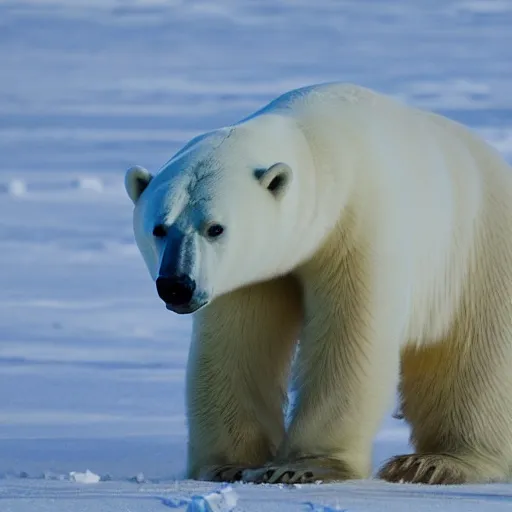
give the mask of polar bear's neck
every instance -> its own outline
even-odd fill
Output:
[[[353,173],[342,171],[346,166],[349,170],[349,153],[343,152],[338,140],[328,133],[327,127],[316,127],[308,124],[292,109],[265,110],[261,115],[254,116],[242,124],[243,128],[257,135],[255,147],[265,147],[265,154],[261,157],[265,166],[282,160],[291,167],[293,176],[289,187],[281,201],[278,218],[274,219],[280,238],[273,247],[272,261],[277,263],[276,274],[287,273],[309,259],[315,252],[332,230],[344,207],[345,203],[351,195]]]
[[[287,253],[287,264],[294,268],[310,259],[327,239],[346,212],[350,211],[354,214],[358,214],[363,203],[370,199],[358,198],[357,192],[366,188],[358,185],[361,180],[369,178],[359,164],[361,151],[353,130],[345,130],[339,120],[336,127],[331,122],[321,123],[321,116],[310,118],[298,115],[294,120],[301,133],[300,143],[307,148],[301,147],[302,155],[299,163],[294,171],[294,182],[296,182],[295,201],[291,206],[287,217],[294,220],[293,232],[298,235],[289,243],[294,246]],[[290,254],[294,255],[290,262]]]

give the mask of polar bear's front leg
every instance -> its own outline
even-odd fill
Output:
[[[230,481],[240,479],[243,469],[262,465],[274,456],[284,434],[283,408],[286,397],[286,387],[293,350],[297,340],[302,318],[302,305],[298,283],[294,278],[286,277],[244,288],[215,299],[210,305],[197,313],[194,319],[194,329],[187,373],[187,407],[189,434],[188,457],[188,477],[207,480]]]
[[[296,371],[297,398],[293,408],[291,425],[274,461],[263,468],[244,472],[244,480],[254,482],[285,483],[344,480],[370,477],[372,442],[384,415],[391,406],[399,372],[400,319],[404,318],[403,304],[394,299],[397,289],[386,290],[389,273],[378,283],[364,255],[355,253],[346,257],[337,269],[318,258],[314,268],[306,269],[302,278],[304,285],[305,323],[300,339],[300,347]]]

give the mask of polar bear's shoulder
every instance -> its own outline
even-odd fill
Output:
[[[374,101],[378,98],[383,98],[385,97],[367,88],[346,82],[329,82],[304,87],[291,90],[279,96],[263,107],[237,123],[241,124],[265,114],[288,114],[293,115],[310,108],[314,109],[327,104],[338,104],[345,103],[350,104]]]

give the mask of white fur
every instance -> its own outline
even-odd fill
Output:
[[[346,465],[345,478],[369,476],[372,439],[391,401],[401,373],[405,416],[413,425],[413,440],[421,456],[425,452],[445,453],[430,474],[423,465],[410,479],[404,465],[383,470],[382,477],[394,480],[397,472],[410,481],[439,481],[444,471],[463,475],[464,482],[506,479],[512,460],[512,263],[512,185],[510,168],[494,149],[459,124],[430,113],[422,112],[364,88],[343,84],[328,84],[291,91],[237,124],[198,138],[171,159],[150,183],[135,207],[135,234],[152,277],[157,276],[162,250],[150,234],[156,218],[198,233],[200,223],[214,218],[227,227],[225,239],[214,244],[198,236],[197,280],[208,293],[210,304],[196,314],[189,366],[188,391],[190,437],[189,476],[219,477],[223,463],[243,467],[263,464],[273,457],[282,468],[301,457],[334,458]],[[284,434],[281,410],[290,357],[300,328],[301,345],[294,378],[300,394],[288,433]],[[276,199],[254,180],[253,170],[268,168],[278,161],[289,165],[293,177],[282,198]],[[437,431],[432,440],[426,430],[425,423]]]

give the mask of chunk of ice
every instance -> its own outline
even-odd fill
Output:
[[[85,473],[75,472],[70,472],[70,480],[75,482],[87,484],[94,483],[98,483],[100,480],[100,476],[95,474],[87,469]]]

